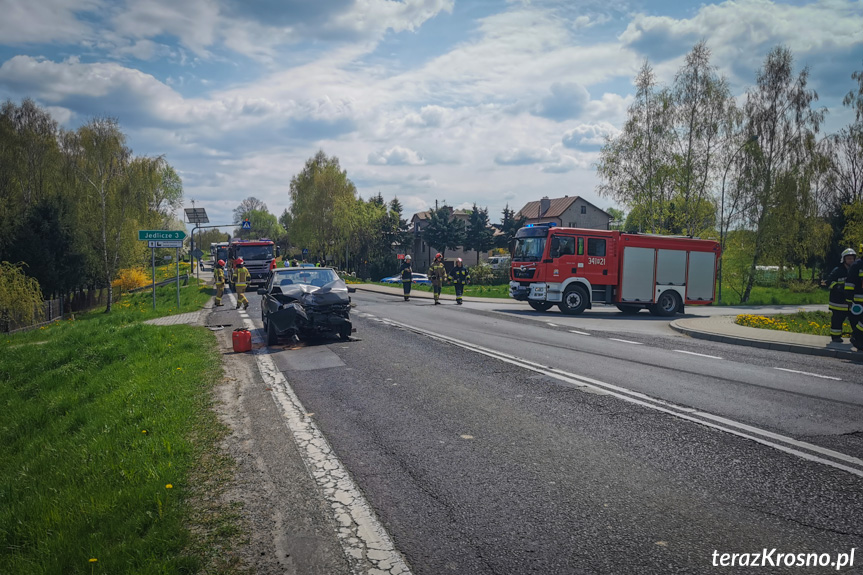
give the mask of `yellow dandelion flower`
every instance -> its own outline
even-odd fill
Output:
[[[143,431],[142,429],[142,434],[148,434],[148,432],[145,428]]]
[[[90,558],[89,561],[89,563],[95,563],[99,560],[96,558]]]
[[[169,483],[170,484],[166,484],[166,489],[172,489],[173,487],[173,485]]]

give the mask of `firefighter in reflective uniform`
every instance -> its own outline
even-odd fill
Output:
[[[410,255],[406,255],[403,263],[400,268],[400,272],[401,280],[403,285],[404,301],[409,301],[412,284],[412,268],[411,257]]]
[[[467,269],[463,266],[463,262],[462,258],[458,258],[457,260],[450,279],[454,284],[456,297],[456,303],[461,306],[463,303],[462,297],[465,284],[469,281]]]
[[[833,269],[820,285],[828,287],[830,291],[828,306],[832,314],[830,335],[833,342],[842,343],[842,326],[848,315],[848,306],[845,296],[845,283],[848,270],[854,262],[857,254],[853,249],[849,248],[842,252],[839,266]]]
[[[845,282],[845,298],[848,305],[848,309],[849,313],[848,318],[852,328],[851,343],[858,351],[863,352],[863,257],[858,257],[848,270]]]
[[[443,282],[447,277],[447,273],[443,261],[443,255],[437,252],[434,261],[428,271],[428,276],[432,283],[433,288],[434,300],[435,305],[439,305],[440,303],[439,299]]]
[[[220,259],[216,264],[213,271],[214,275],[214,281],[216,289],[215,306],[223,306],[222,301],[221,302],[224,291],[225,277],[224,269],[225,261]]]
[[[242,304],[243,309],[248,309],[249,303],[244,293],[248,282],[250,278],[250,273],[244,265],[244,260],[238,257],[235,261],[235,272],[236,276],[234,282],[235,290],[237,294],[237,304],[236,309],[239,309]]]

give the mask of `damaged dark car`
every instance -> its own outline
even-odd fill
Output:
[[[333,335],[347,341],[354,329],[350,320],[350,306],[349,289],[332,268],[283,268],[274,270],[264,288],[258,290],[258,294],[262,296],[261,311],[264,329],[267,335],[267,345],[276,345],[279,338],[304,339]]]

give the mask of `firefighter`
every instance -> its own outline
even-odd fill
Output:
[[[225,278],[224,267],[226,261],[219,259],[214,268],[214,281],[216,289],[215,306],[223,306],[221,299],[224,291]]]
[[[439,299],[443,282],[447,277],[447,273],[443,261],[443,254],[437,253],[431,266],[428,271],[428,276],[432,283],[433,289],[434,301],[435,305],[439,305],[440,303]]]
[[[403,286],[404,301],[409,301],[412,284],[412,268],[411,257],[410,255],[406,255],[403,263],[400,268],[400,273]]]
[[[235,290],[237,294],[237,304],[236,309],[239,309],[242,304],[243,309],[248,309],[249,303],[244,293],[246,289],[247,284],[250,277],[250,273],[244,265],[244,260],[238,257],[235,261],[235,270],[236,276],[234,284]]]
[[[469,281],[468,273],[466,268],[464,268],[462,258],[457,258],[455,266],[452,272],[450,279],[453,283],[455,288],[456,300],[457,305],[462,305],[463,303],[462,296],[465,284]]]
[[[832,342],[842,343],[842,330],[843,324],[848,315],[848,306],[845,296],[845,283],[848,270],[855,261],[857,254],[853,249],[849,248],[842,252],[839,265],[831,271],[821,285],[828,287],[830,291],[828,307],[832,313],[830,334]]]
[[[850,342],[858,351],[863,352],[863,258],[858,254],[856,261],[852,264],[848,270],[844,286],[845,290],[845,299],[848,306],[848,318],[851,325],[852,331]]]

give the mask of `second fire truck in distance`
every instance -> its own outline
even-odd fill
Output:
[[[717,264],[720,252],[720,244],[713,240],[589,229],[557,227],[553,224],[536,224],[521,228],[516,235],[516,243],[510,268],[510,296],[517,300],[526,301],[536,311],[546,311],[556,304],[564,314],[576,315],[598,303],[614,305],[624,313],[636,313],[645,307],[654,315],[669,316],[683,312],[685,305],[708,305],[714,302]]]

